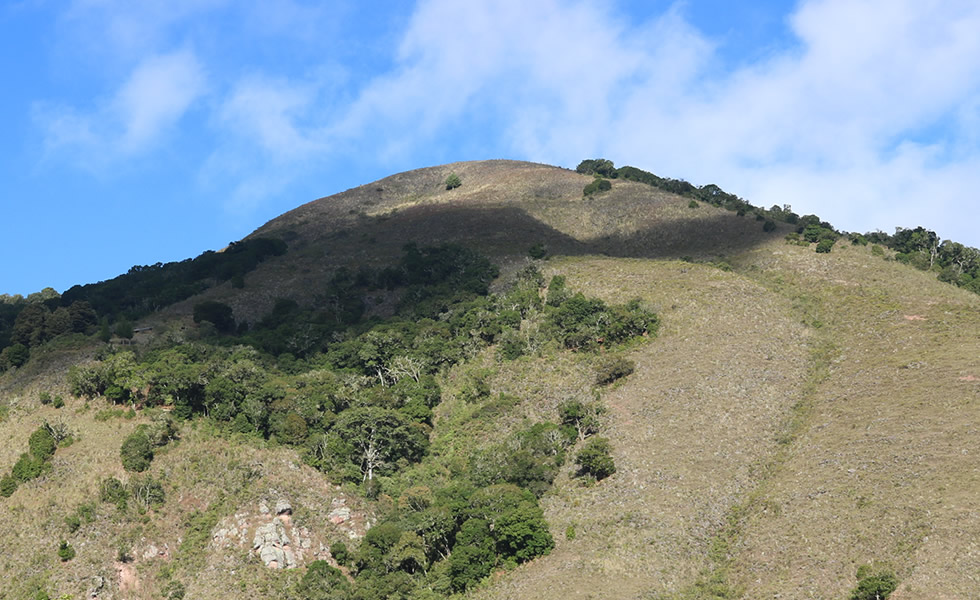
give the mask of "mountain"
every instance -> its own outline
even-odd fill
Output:
[[[301,206],[269,222],[227,250],[180,264],[135,268],[126,279],[71,290],[48,302],[35,330],[22,323],[13,336],[46,331],[60,307],[83,320],[78,332],[37,337],[28,360],[0,375],[0,470],[19,483],[2,503],[0,598],[217,598],[440,597],[457,590],[476,598],[872,598],[876,588],[896,598],[976,598],[980,560],[980,473],[976,457],[980,409],[980,296],[902,262],[907,255],[782,209],[758,209],[714,186],[699,187],[588,160],[584,173],[545,165],[500,160],[451,164],[403,173]],[[372,471],[355,447],[365,424],[386,423],[385,443],[398,444]],[[608,439],[614,474],[590,472],[574,459],[594,440]],[[104,321],[101,342],[93,319],[68,300],[89,302]],[[832,240],[818,253],[809,237]],[[124,307],[113,302],[127,293],[136,299]],[[45,447],[45,425],[59,443]],[[145,469],[132,468],[147,451]]]

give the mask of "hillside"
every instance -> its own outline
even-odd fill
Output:
[[[795,225],[734,212],[634,180],[612,179],[608,191],[582,194],[594,177],[548,165],[487,160],[410,171],[300,206],[263,226],[242,241],[283,240],[286,250],[263,253],[242,272],[189,290],[194,295],[138,316],[136,336],[100,342],[95,335],[67,334],[32,349],[29,362],[0,375],[0,471],[10,470],[43,423],[62,425],[75,440],[54,450],[48,466],[5,498],[0,536],[12,541],[0,562],[0,597],[146,598],[443,597],[454,590],[475,598],[849,598],[861,575],[892,574],[899,585],[890,598],[980,598],[980,463],[976,457],[980,410],[980,296],[895,260],[892,251],[839,239],[826,254],[791,240]],[[429,441],[379,464],[376,480],[330,460],[314,435],[331,436],[357,408],[410,415]],[[476,509],[504,484],[523,486],[522,515],[543,514],[544,531],[528,516],[525,546],[505,551],[499,538],[489,578],[454,571],[475,531]],[[164,382],[145,373],[193,355],[201,362],[200,391],[219,378],[242,384],[241,415],[259,388],[269,397],[264,431],[251,416],[221,418],[221,402],[188,403],[184,419],[178,391],[154,401]],[[596,434],[609,440],[616,473],[592,482],[576,474],[573,457],[587,445],[587,434],[558,441],[563,406],[600,402]],[[614,341],[611,328],[580,340],[561,327],[562,298],[555,275],[589,299],[604,321],[648,319]],[[365,359],[384,343],[417,350],[435,339],[441,349],[407,356],[425,362],[441,398],[422,408],[410,400],[424,392],[425,377],[396,375],[395,358]],[[142,475],[124,468],[119,449],[140,425],[173,428]],[[476,486],[444,547],[428,539],[418,519],[459,503],[461,478]],[[106,496],[106,480],[157,483],[166,499],[118,508]],[[129,376],[74,395],[68,367],[108,365]],[[595,379],[610,359],[633,363],[633,372],[605,385]],[[206,304],[229,307],[237,331],[198,317]],[[516,448],[529,451],[519,474],[490,474]],[[311,592],[316,559],[340,568],[329,584]],[[277,419],[288,412],[305,418],[301,436]],[[317,412],[301,403],[313,389],[323,390]],[[77,554],[64,562],[56,554],[63,539]],[[342,540],[356,558],[345,563],[336,550]],[[295,565],[294,569],[268,569],[268,557]],[[548,456],[534,453],[549,434]],[[446,190],[452,172],[463,185]],[[177,366],[163,379],[184,377]],[[62,397],[64,408],[41,400]],[[499,267],[491,272],[475,253]]]

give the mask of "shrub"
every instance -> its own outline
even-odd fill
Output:
[[[872,575],[870,575],[860,578],[858,585],[852,592],[850,596],[850,600],[886,600],[889,596],[898,586],[898,581],[894,574],[890,572],[885,571]],[[863,574],[866,569],[859,569],[859,575]]]
[[[9,497],[15,492],[18,486],[18,481],[9,475],[0,478],[0,496]]]
[[[223,333],[229,333],[235,331],[236,325],[233,315],[233,311],[231,307],[223,303],[216,301],[205,301],[195,305],[193,309],[193,319],[195,323],[200,323],[203,321],[207,321],[213,324],[217,330]]]
[[[123,443],[120,450],[120,455],[123,466],[126,470],[136,472],[142,472],[149,468],[154,455],[152,445],[148,437],[143,428],[138,428],[135,432],[126,438]]]
[[[102,481],[100,488],[100,500],[103,502],[112,503],[120,510],[126,510],[129,495],[124,484],[114,477],[110,477]]]
[[[763,232],[770,233],[776,230],[776,225],[774,221],[770,219],[771,220],[766,220],[763,226]]]
[[[882,257],[886,254],[885,253],[883,247],[877,244],[872,244],[871,251],[872,255]]]
[[[73,547],[66,541],[62,540],[59,545],[59,548],[57,552],[58,557],[60,558],[62,562],[66,562],[71,560],[77,555]]]
[[[69,533],[74,533],[80,528],[81,524],[81,519],[77,513],[71,514],[65,517],[65,523]]]
[[[699,203],[695,200],[690,200],[688,206],[690,208],[695,209],[699,207]]]
[[[445,179],[445,190],[451,190],[460,187],[462,184],[460,177],[456,173],[452,173]]]
[[[167,600],[181,600],[185,598],[186,590],[185,586],[180,581],[173,580],[166,585],[163,591]]]
[[[635,369],[635,362],[621,357],[610,357],[601,361],[597,369],[596,380],[596,385],[607,385],[616,381],[633,373]]]
[[[612,186],[610,181],[598,177],[584,187],[583,191],[583,195],[586,196],[610,190]]]
[[[12,469],[11,475],[19,483],[24,483],[40,476],[48,469],[50,469],[50,464],[27,453],[23,453],[15,464]]]
[[[599,428],[599,416],[604,412],[604,408],[599,402],[586,403],[576,400],[562,402],[558,407],[559,416],[561,425],[573,428],[576,436],[580,439],[584,439],[598,432]]]
[[[297,596],[309,600],[331,600],[336,598],[347,597],[350,591],[350,584],[341,571],[329,565],[326,561],[316,560],[309,565],[306,572],[296,587]]]
[[[532,246],[528,249],[528,254],[531,258],[540,260],[544,258],[547,254],[547,250],[543,243],[537,243]]]
[[[33,432],[29,439],[29,447],[31,455],[41,461],[46,461],[54,455],[56,447],[56,441],[48,429],[42,426]]]
[[[52,399],[50,393],[46,391],[39,392],[39,400],[42,405],[46,405],[51,403]]]
[[[338,541],[330,545],[329,551],[338,564],[343,565],[349,564],[350,556],[349,551],[343,541]]]
[[[596,159],[587,159],[580,162],[576,169],[576,172],[587,175],[592,175],[596,174],[608,177],[616,177],[616,169],[613,162],[607,159],[598,158]]]
[[[825,239],[827,238],[821,240],[817,243],[816,250],[817,253],[830,253],[834,245],[835,241],[832,239]]]
[[[56,395],[53,399],[53,407],[57,409],[63,408],[65,404],[63,399],[61,395]]]
[[[596,437],[591,439],[577,455],[575,463],[580,467],[576,475],[584,476],[597,481],[601,480],[613,474],[616,470],[613,459],[610,454],[611,446],[608,439],[600,437]]]
[[[161,482],[152,478],[153,477],[148,475],[140,477],[133,477],[129,483],[130,495],[136,503],[140,513],[144,513],[151,508],[157,509],[165,503],[165,493]]]

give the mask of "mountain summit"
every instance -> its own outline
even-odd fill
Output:
[[[894,243],[838,232],[815,216],[796,216],[789,206],[761,209],[715,186],[697,186],[596,159],[573,170],[507,160],[456,163],[406,172],[297,207],[223,250],[178,263],[138,267],[111,281],[77,286],[59,296],[3,303],[4,372],[0,377],[0,499],[5,553],[0,598],[439,598],[457,594],[483,598],[970,598],[980,569],[980,479],[975,455],[980,408],[980,296],[969,291],[970,278],[937,279],[950,248],[916,230]]]

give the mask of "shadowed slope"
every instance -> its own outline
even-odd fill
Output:
[[[512,161],[487,161],[447,165],[407,172],[303,205],[264,225],[249,237],[276,236],[289,242],[288,253],[266,261],[246,277],[246,290],[232,290],[227,283],[204,294],[233,306],[236,319],[254,321],[270,310],[277,297],[290,297],[304,304],[311,303],[330,273],[338,267],[383,266],[396,261],[408,241],[423,244],[460,243],[490,255],[505,267],[525,260],[529,247],[542,243],[552,255],[603,255],[625,257],[678,258],[682,256],[713,258],[742,251],[773,237],[762,232],[761,223],[709,205],[689,209],[688,200],[633,181],[615,181],[610,192],[583,198],[582,189],[592,178],[562,168]],[[461,188],[446,190],[443,182],[450,172],[457,172],[464,182]],[[186,315],[198,297],[174,308]]]

